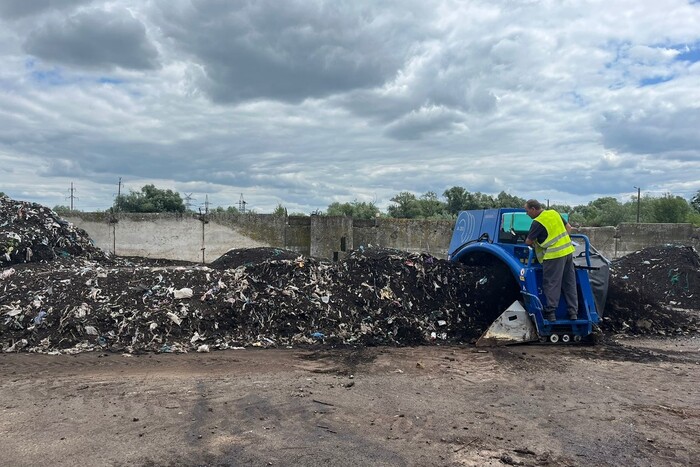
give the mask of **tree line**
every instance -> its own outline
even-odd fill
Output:
[[[414,219],[452,220],[463,210],[498,208],[522,208],[526,200],[502,191],[496,196],[478,192],[470,192],[463,187],[455,186],[444,191],[441,197],[431,190],[419,196],[407,191],[401,192],[390,199],[392,204],[383,213],[373,202],[335,202],[330,204],[325,211],[315,211],[313,215],[348,216],[358,219],[372,219],[382,217]],[[582,226],[615,226],[623,222],[660,223],[681,223],[688,222],[700,226],[700,189],[690,200],[668,193],[658,197],[647,195],[640,197],[632,197],[623,203],[612,197],[602,197],[585,204],[575,206],[554,204],[548,207],[562,213],[568,213],[571,224]],[[118,195],[109,211],[116,212],[148,213],[165,212],[185,213],[187,209],[180,193],[167,189],[160,189],[151,184],[125,195]],[[234,206],[224,208],[219,206],[208,211],[218,213],[240,214]],[[276,215],[308,215],[304,213],[289,213],[280,203],[271,214]],[[57,206],[53,209],[60,213],[70,210],[64,206]]]

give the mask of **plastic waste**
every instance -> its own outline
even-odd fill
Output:
[[[193,295],[193,290],[190,288],[183,288],[178,290],[174,290],[174,298],[177,299],[182,299],[191,298]]]
[[[1,272],[0,273],[0,280],[4,280],[8,278],[14,274],[15,273],[15,269],[14,268],[10,268]]]
[[[40,325],[43,321],[44,317],[47,315],[46,311],[42,311],[44,310],[40,311],[34,319],[33,321],[35,325]]]

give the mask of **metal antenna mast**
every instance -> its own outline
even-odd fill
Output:
[[[197,200],[191,197],[193,193],[185,193],[185,202],[186,210],[188,210],[189,211],[192,204],[192,200],[193,201]]]
[[[70,210],[73,211],[74,207],[74,199],[80,199],[74,196],[74,192],[76,191],[74,188],[73,182],[71,182],[71,186],[69,191],[70,195],[65,199],[70,199]]]

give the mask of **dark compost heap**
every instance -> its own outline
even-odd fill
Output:
[[[603,327],[605,330],[635,334],[656,334],[660,335],[685,334],[698,329],[697,325],[700,312],[700,258],[694,247],[673,245],[665,245],[646,248],[623,257],[613,262]]]
[[[512,274],[501,264],[468,267],[425,255],[385,249],[362,249],[351,252],[345,260],[333,264],[274,248],[232,250],[208,266],[163,260],[108,257],[93,246],[86,233],[61,220],[52,210],[34,204],[18,202],[0,197],[0,347],[1,351],[76,352],[97,349],[128,352],[145,351],[172,352],[260,346],[306,345],[310,344],[399,345],[474,341],[519,294]],[[677,268],[678,279],[671,278],[672,292],[650,294],[647,282],[659,279],[644,272],[644,262],[621,260],[614,264],[603,329],[629,333],[688,333],[698,331],[692,313],[676,310],[673,306],[691,307],[698,295],[698,255],[693,249],[670,250],[675,254],[638,253],[662,271]]]

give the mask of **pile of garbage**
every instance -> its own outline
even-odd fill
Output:
[[[59,260],[43,271],[29,266],[10,270],[0,282],[0,344],[5,351],[27,350],[44,352],[61,351],[75,352],[98,348],[130,352],[145,350],[163,352],[220,349],[250,346],[280,346],[318,343],[377,345],[401,345],[434,342],[464,342],[477,337],[517,295],[509,274],[495,274],[493,270],[460,266],[430,256],[385,250],[353,251],[343,263],[329,263],[298,256],[293,260],[265,260],[232,269],[218,270],[204,266],[174,267],[125,265],[117,258],[108,264],[87,260]]]
[[[697,330],[700,319],[700,257],[694,247],[678,245],[662,245],[643,249],[625,256],[613,262],[603,325],[605,331],[638,335],[649,334],[665,335],[674,334],[687,334]]]
[[[341,262],[325,262],[276,248],[233,249],[208,266],[175,261],[134,258],[106,257],[83,231],[68,224],[46,207],[2,198],[0,236],[3,258],[0,270],[0,351],[72,353],[99,349],[122,352],[181,352],[261,346],[295,346],[321,343],[335,345],[405,345],[472,342],[514,301],[520,298],[517,282],[504,263],[472,266],[449,262],[426,254],[413,254],[396,250],[359,248]],[[602,330],[632,334],[685,334],[697,332],[700,261],[692,248],[647,249],[614,262]]]
[[[49,261],[59,257],[79,256],[100,259],[104,259],[105,255],[100,249],[94,246],[86,232],[61,219],[54,211],[39,204],[13,200],[6,196],[0,196],[0,266],[41,261]]]
[[[250,266],[266,259],[276,260],[287,259],[294,259],[300,255],[292,251],[284,249],[263,247],[258,248],[236,249],[230,250],[209,264],[211,268],[221,270],[235,268],[241,266]]]

